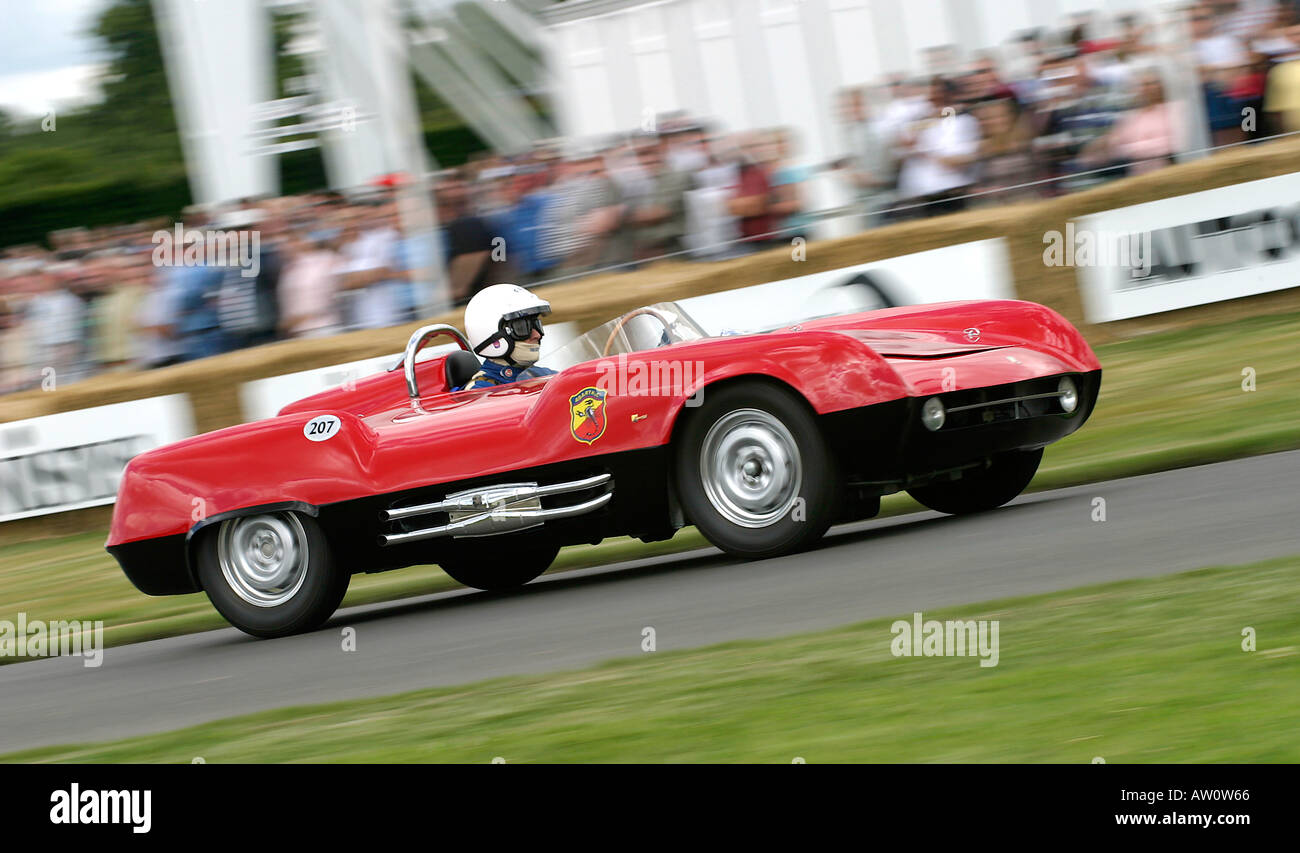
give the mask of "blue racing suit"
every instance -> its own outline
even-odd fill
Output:
[[[535,365],[528,368],[520,368],[500,363],[490,359],[482,361],[481,369],[465,385],[452,390],[456,391],[481,389],[554,374],[556,371]]]

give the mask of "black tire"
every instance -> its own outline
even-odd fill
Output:
[[[331,548],[316,519],[304,514],[291,512],[272,512],[229,519],[205,529],[195,544],[200,583],[216,610],[233,625],[246,633],[259,638],[274,638],[313,630],[321,626],[337,609],[348,588],[351,575],[336,565]],[[242,553],[246,562],[249,558],[249,537],[258,535],[260,524],[262,533],[279,530],[285,541],[302,550],[294,565],[302,568],[289,571],[289,580],[282,584],[266,583],[261,586],[238,568],[239,559],[232,554]],[[223,570],[223,556],[227,562],[227,569]],[[262,604],[252,603],[261,597]]]
[[[487,591],[496,591],[512,589],[525,585],[542,574],[551,566],[559,552],[559,546],[546,540],[535,537],[509,537],[508,540],[467,539],[455,542],[454,550],[440,558],[438,565],[445,573],[464,586]]]
[[[825,534],[836,514],[840,493],[839,477],[829,449],[815,416],[802,398],[784,388],[763,382],[746,381],[704,391],[704,404],[688,413],[675,452],[675,484],[684,514],[714,546],[732,555],[748,559],[762,559],[795,552],[814,544]]]
[[[907,490],[912,497],[927,508],[948,514],[961,515],[989,510],[1002,506],[1021,494],[1031,481],[1039,466],[1044,450],[1040,448],[1032,451],[1010,451],[993,456],[988,467],[967,470],[959,480],[936,482]]]

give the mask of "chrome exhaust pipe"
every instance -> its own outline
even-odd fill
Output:
[[[502,484],[450,494],[440,501],[409,507],[385,510],[380,513],[380,521],[386,522],[439,512],[448,513],[449,520],[447,524],[409,532],[380,534],[378,542],[382,546],[448,536],[459,538],[491,536],[521,531],[542,525],[547,521],[572,517],[600,509],[612,500],[612,476],[607,473],[580,480],[542,486],[535,483]],[[540,503],[543,497],[582,491],[606,485],[606,491],[595,497],[573,505],[544,509]]]

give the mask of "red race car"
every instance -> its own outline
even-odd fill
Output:
[[[1101,366],[1080,333],[1054,311],[1025,301],[977,301],[899,308],[813,320],[755,335],[709,336],[674,302],[637,309],[578,338],[543,362],[559,373],[493,388],[452,392],[480,368],[463,335],[451,325],[426,326],[411,336],[403,361],[391,370],[290,404],[273,418],[217,431],[143,453],[129,463],[122,478],[107,547],[136,587],[151,596],[205,591],[224,618],[251,635],[271,637],[314,629],[336,610],[353,574],[435,563],[464,585],[491,590],[523,585],[548,569],[561,547],[623,534],[655,542],[692,523],[722,551],[744,558],[772,558],[811,546],[832,524],[873,517],[883,495],[904,490],[931,509],[957,514],[993,509],[1013,499],[1030,483],[1046,445],[1078,430],[1094,409]],[[419,363],[416,356],[429,340],[450,335],[463,350]]]

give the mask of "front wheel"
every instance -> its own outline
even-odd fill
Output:
[[[438,565],[450,577],[465,586],[487,591],[499,591],[523,586],[542,574],[551,566],[559,552],[559,546],[546,541],[522,541],[517,537],[501,540],[467,539],[458,541],[454,550],[439,559]]]
[[[679,499],[687,517],[713,545],[730,554],[749,559],[761,559],[794,552],[815,543],[824,535],[835,515],[838,492],[838,479],[829,449],[816,420],[804,401],[791,392],[766,383],[746,382],[706,391],[704,404],[690,414],[676,453],[676,477]]]
[[[967,470],[959,480],[938,482],[910,489],[908,493],[921,504],[935,511],[957,515],[968,514],[992,509],[1002,506],[1021,494],[1031,481],[1041,461],[1043,448],[1029,451],[1019,450],[997,454],[990,459],[987,467]]]
[[[328,542],[315,518],[292,512],[271,512],[228,519],[202,532],[196,551],[201,585],[218,612],[237,628],[259,638],[273,638],[312,630],[323,624],[339,606],[351,580],[349,574],[336,566]]]

